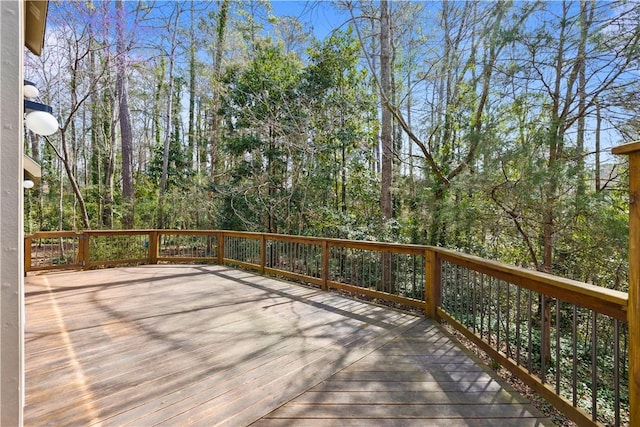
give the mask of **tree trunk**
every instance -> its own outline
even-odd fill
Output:
[[[211,145],[210,149],[211,159],[211,165],[210,174],[212,182],[216,183],[216,176],[219,172],[219,158],[218,154],[219,150],[220,124],[221,119],[218,113],[220,106],[220,98],[222,71],[222,59],[225,47],[225,40],[228,18],[229,0],[222,0],[218,14],[215,51],[214,55],[213,74],[213,92],[211,121]]]
[[[79,205],[80,209],[83,228],[87,230],[91,230],[88,212],[81,191],[78,185],[71,166],[69,160],[65,129],[63,128],[60,132],[60,137],[62,149],[60,153],[47,137],[45,137],[50,146],[55,152],[57,157],[59,158],[63,165],[68,178]],[[62,171],[60,174],[60,213],[62,216],[62,198],[63,188],[62,184],[63,180]]]
[[[126,67],[125,30],[125,14],[123,0],[119,0],[116,4],[117,16],[116,26],[117,38],[117,79],[116,83],[119,102],[119,117],[122,148],[122,185],[123,209],[122,227],[126,229],[131,229],[134,225],[134,196],[132,171],[133,141],[131,121],[128,100],[126,74]]]
[[[189,65],[189,102],[188,143],[188,158],[195,170],[194,155],[196,150],[195,125],[195,112],[196,90],[196,58],[195,21],[195,2],[191,3],[189,36],[190,40]]]
[[[172,32],[171,49],[169,56],[168,85],[166,109],[165,122],[165,130],[163,150],[162,169],[158,207],[157,224],[159,229],[165,228],[164,213],[164,201],[168,186],[168,170],[170,151],[170,146],[172,125],[174,78],[174,72],[177,44],[176,42],[177,38],[179,17],[181,12],[179,4],[176,4],[174,10],[174,20]]]
[[[596,102],[596,118],[595,141],[595,188],[596,192],[600,192],[602,188],[601,181],[601,158],[600,154],[601,144],[601,127],[602,123],[601,110],[599,102]]]
[[[115,102],[112,93],[108,93],[106,101],[108,105],[109,116],[104,118],[105,122],[108,122],[108,135],[105,131],[105,137],[109,143],[107,147],[108,153],[107,162],[105,170],[105,186],[104,203],[102,217],[102,224],[108,229],[113,228],[114,200],[114,195],[116,159],[115,132],[114,119],[113,121]]]
[[[380,16],[380,68],[381,94],[381,109],[382,113],[381,122],[381,142],[382,150],[380,207],[383,218],[387,220],[392,218],[392,201],[391,196],[392,174],[392,115],[387,105],[391,92],[390,36],[390,27],[389,6],[388,1],[384,0],[380,2],[381,13]]]
[[[580,0],[580,36],[577,55],[578,79],[578,110],[580,115],[577,122],[577,142],[578,159],[577,176],[578,180],[577,185],[577,193],[578,201],[584,196],[586,191],[585,162],[584,144],[585,138],[585,125],[586,91],[586,45],[589,27],[588,6],[586,0]]]
[[[392,135],[393,130],[392,121],[392,114],[387,105],[391,95],[391,44],[390,40],[391,32],[388,0],[382,0],[380,4],[380,52],[381,112],[381,184],[380,207],[383,220],[390,220],[393,216],[391,188],[392,184],[392,162],[393,158]],[[392,268],[392,254],[384,251],[381,258],[382,274],[381,291],[392,292],[393,285]]]

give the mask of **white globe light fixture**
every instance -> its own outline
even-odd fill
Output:
[[[39,135],[48,136],[53,134],[60,128],[57,119],[50,113],[46,111],[32,111],[27,114],[25,118],[26,125],[30,130]]]
[[[23,95],[26,99],[36,99],[39,95],[39,91],[36,86],[32,83],[24,80]]]
[[[34,101],[39,95],[39,91],[36,87],[34,83],[24,80],[23,92],[24,100],[25,123],[30,130],[39,135],[48,136],[53,134],[60,128],[57,120],[53,115],[51,106]]]
[[[33,180],[29,179],[25,179],[23,182],[23,188],[28,189],[29,189],[33,188],[35,184]]]

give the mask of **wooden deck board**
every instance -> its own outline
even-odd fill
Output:
[[[30,276],[26,279],[26,394],[25,425],[111,425],[115,426],[188,425],[266,425],[409,425],[412,417],[424,422],[438,417],[477,420],[506,420],[509,425],[531,425],[538,415],[522,397],[503,385],[429,320],[306,287],[219,266],[171,266],[161,265]]]

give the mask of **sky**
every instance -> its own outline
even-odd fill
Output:
[[[312,28],[315,36],[322,41],[331,31],[345,22],[349,18],[348,14],[338,11],[331,1],[294,1],[283,0],[279,1],[271,1],[274,15],[279,16],[291,16],[295,17]]]

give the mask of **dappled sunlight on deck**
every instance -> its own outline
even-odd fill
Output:
[[[26,280],[26,425],[190,425],[251,425],[305,425],[408,424],[409,420],[418,424],[452,424],[477,424],[502,422],[517,425],[537,425],[539,413],[451,340],[436,323],[425,318],[350,299],[338,295],[221,266],[185,266],[151,265],[147,266],[30,276]]]

